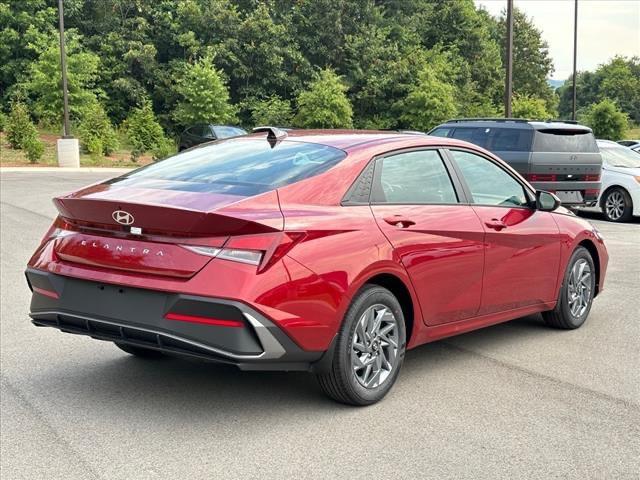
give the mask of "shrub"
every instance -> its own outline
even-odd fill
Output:
[[[164,159],[176,153],[176,146],[174,142],[167,138],[163,137],[151,150],[153,160],[156,161]]]
[[[291,123],[292,117],[291,102],[283,99],[277,96],[272,96],[266,99],[255,100],[250,106],[252,120],[254,125],[259,126],[287,126]]]
[[[22,149],[28,140],[33,138],[37,139],[37,130],[32,122],[25,104],[21,102],[13,102],[7,123],[6,129],[7,131],[7,139],[11,147],[15,149]]]
[[[546,101],[540,98],[524,95],[514,95],[512,102],[512,117],[536,120],[545,120],[551,118],[552,114],[547,109],[546,105],[547,105]]]
[[[27,138],[23,146],[27,159],[32,163],[37,163],[41,158],[43,154],[44,150],[44,144],[37,137],[37,135],[34,135]]]
[[[171,154],[174,147],[171,141],[167,139],[161,126],[158,122],[151,107],[150,103],[145,102],[142,106],[133,110],[123,124],[123,128],[129,141],[132,146],[131,158],[135,161],[143,154],[148,151],[151,151],[155,159],[163,158]]]
[[[7,116],[2,112],[0,110],[0,132],[4,132],[6,127],[7,120]]]
[[[605,99],[600,102],[591,105],[582,111],[580,117],[581,121],[592,128],[595,137],[598,138],[613,140],[618,140],[624,137],[628,127],[628,116],[619,109],[615,102],[609,99]]]
[[[79,139],[84,150],[93,155],[109,155],[118,148],[118,142],[116,133],[102,106],[97,102],[88,106],[83,110],[80,122],[77,128]]]
[[[309,85],[309,90],[301,92],[297,98],[298,112],[294,120],[296,125],[305,128],[352,128],[353,124],[352,118],[353,116],[352,107],[346,95],[347,88],[330,68],[321,71],[314,81]]]

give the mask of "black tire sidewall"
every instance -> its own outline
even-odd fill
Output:
[[[587,249],[583,247],[578,247],[572,255],[568,263],[565,273],[562,287],[560,291],[560,298],[559,303],[560,313],[568,325],[572,328],[578,328],[585,322],[589,315],[592,306],[595,293],[596,271],[594,261],[591,255]],[[583,314],[579,317],[574,316],[570,311],[568,299],[568,289],[569,277],[574,264],[581,259],[586,259],[591,270],[591,295],[589,305]]]
[[[396,297],[388,290],[379,286],[366,285],[356,296],[347,312],[336,347],[336,356],[337,366],[344,385],[349,391],[349,397],[354,398],[359,405],[366,405],[375,403],[384,397],[392,387],[398,376],[404,360],[406,345],[406,328],[402,309]],[[382,385],[371,389],[364,388],[356,378],[351,366],[351,344],[357,323],[366,309],[375,304],[382,304],[390,308],[398,323],[398,333],[399,339],[397,363],[391,374]]]
[[[609,190],[606,194],[603,200],[602,205],[602,210],[605,218],[609,221],[618,223],[627,221],[631,218],[632,214],[633,207],[630,196],[625,189],[616,187]],[[620,218],[616,219],[611,219],[607,213],[606,204],[608,199],[614,192],[619,192],[622,196],[624,203],[624,208],[623,213]]]

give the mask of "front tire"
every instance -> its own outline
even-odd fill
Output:
[[[631,198],[629,194],[625,189],[616,187],[608,190],[602,200],[602,210],[606,219],[613,222],[626,222],[631,219],[633,212],[633,206]]]
[[[556,306],[553,310],[542,313],[544,321],[550,326],[562,329],[577,329],[586,321],[591,308],[595,292],[595,282],[596,272],[594,262],[588,250],[583,247],[578,247],[574,252],[569,260]]]
[[[331,366],[326,373],[319,373],[317,377],[321,388],[327,395],[338,402],[359,406],[369,405],[377,402],[385,396],[396,381],[404,359],[406,344],[405,322],[401,307],[397,299],[388,289],[375,285],[366,285],[356,296],[348,310],[337,338]]]

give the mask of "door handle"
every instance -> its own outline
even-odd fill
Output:
[[[392,216],[384,217],[383,220],[387,223],[391,225],[395,226],[399,228],[407,228],[415,224],[415,222],[400,215],[394,215]]]
[[[507,228],[507,226],[502,220],[496,219],[492,219],[490,220],[485,222],[486,226],[495,230],[499,231],[503,229]]]

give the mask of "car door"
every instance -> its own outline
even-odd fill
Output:
[[[481,221],[484,229],[486,246],[482,300],[479,315],[510,310],[555,300],[561,249],[559,231],[551,213],[536,210],[532,194],[517,176],[498,162],[479,153],[466,150],[450,149],[449,153],[468,197],[473,203],[473,209]]]
[[[393,246],[399,260],[407,270],[415,290],[427,325],[435,325],[473,317],[478,311],[481,300],[482,276],[484,255],[483,244],[484,231],[478,217],[468,203],[456,178],[451,176],[446,161],[438,149],[421,149],[390,154],[376,159],[371,195],[371,208],[380,229]]]

